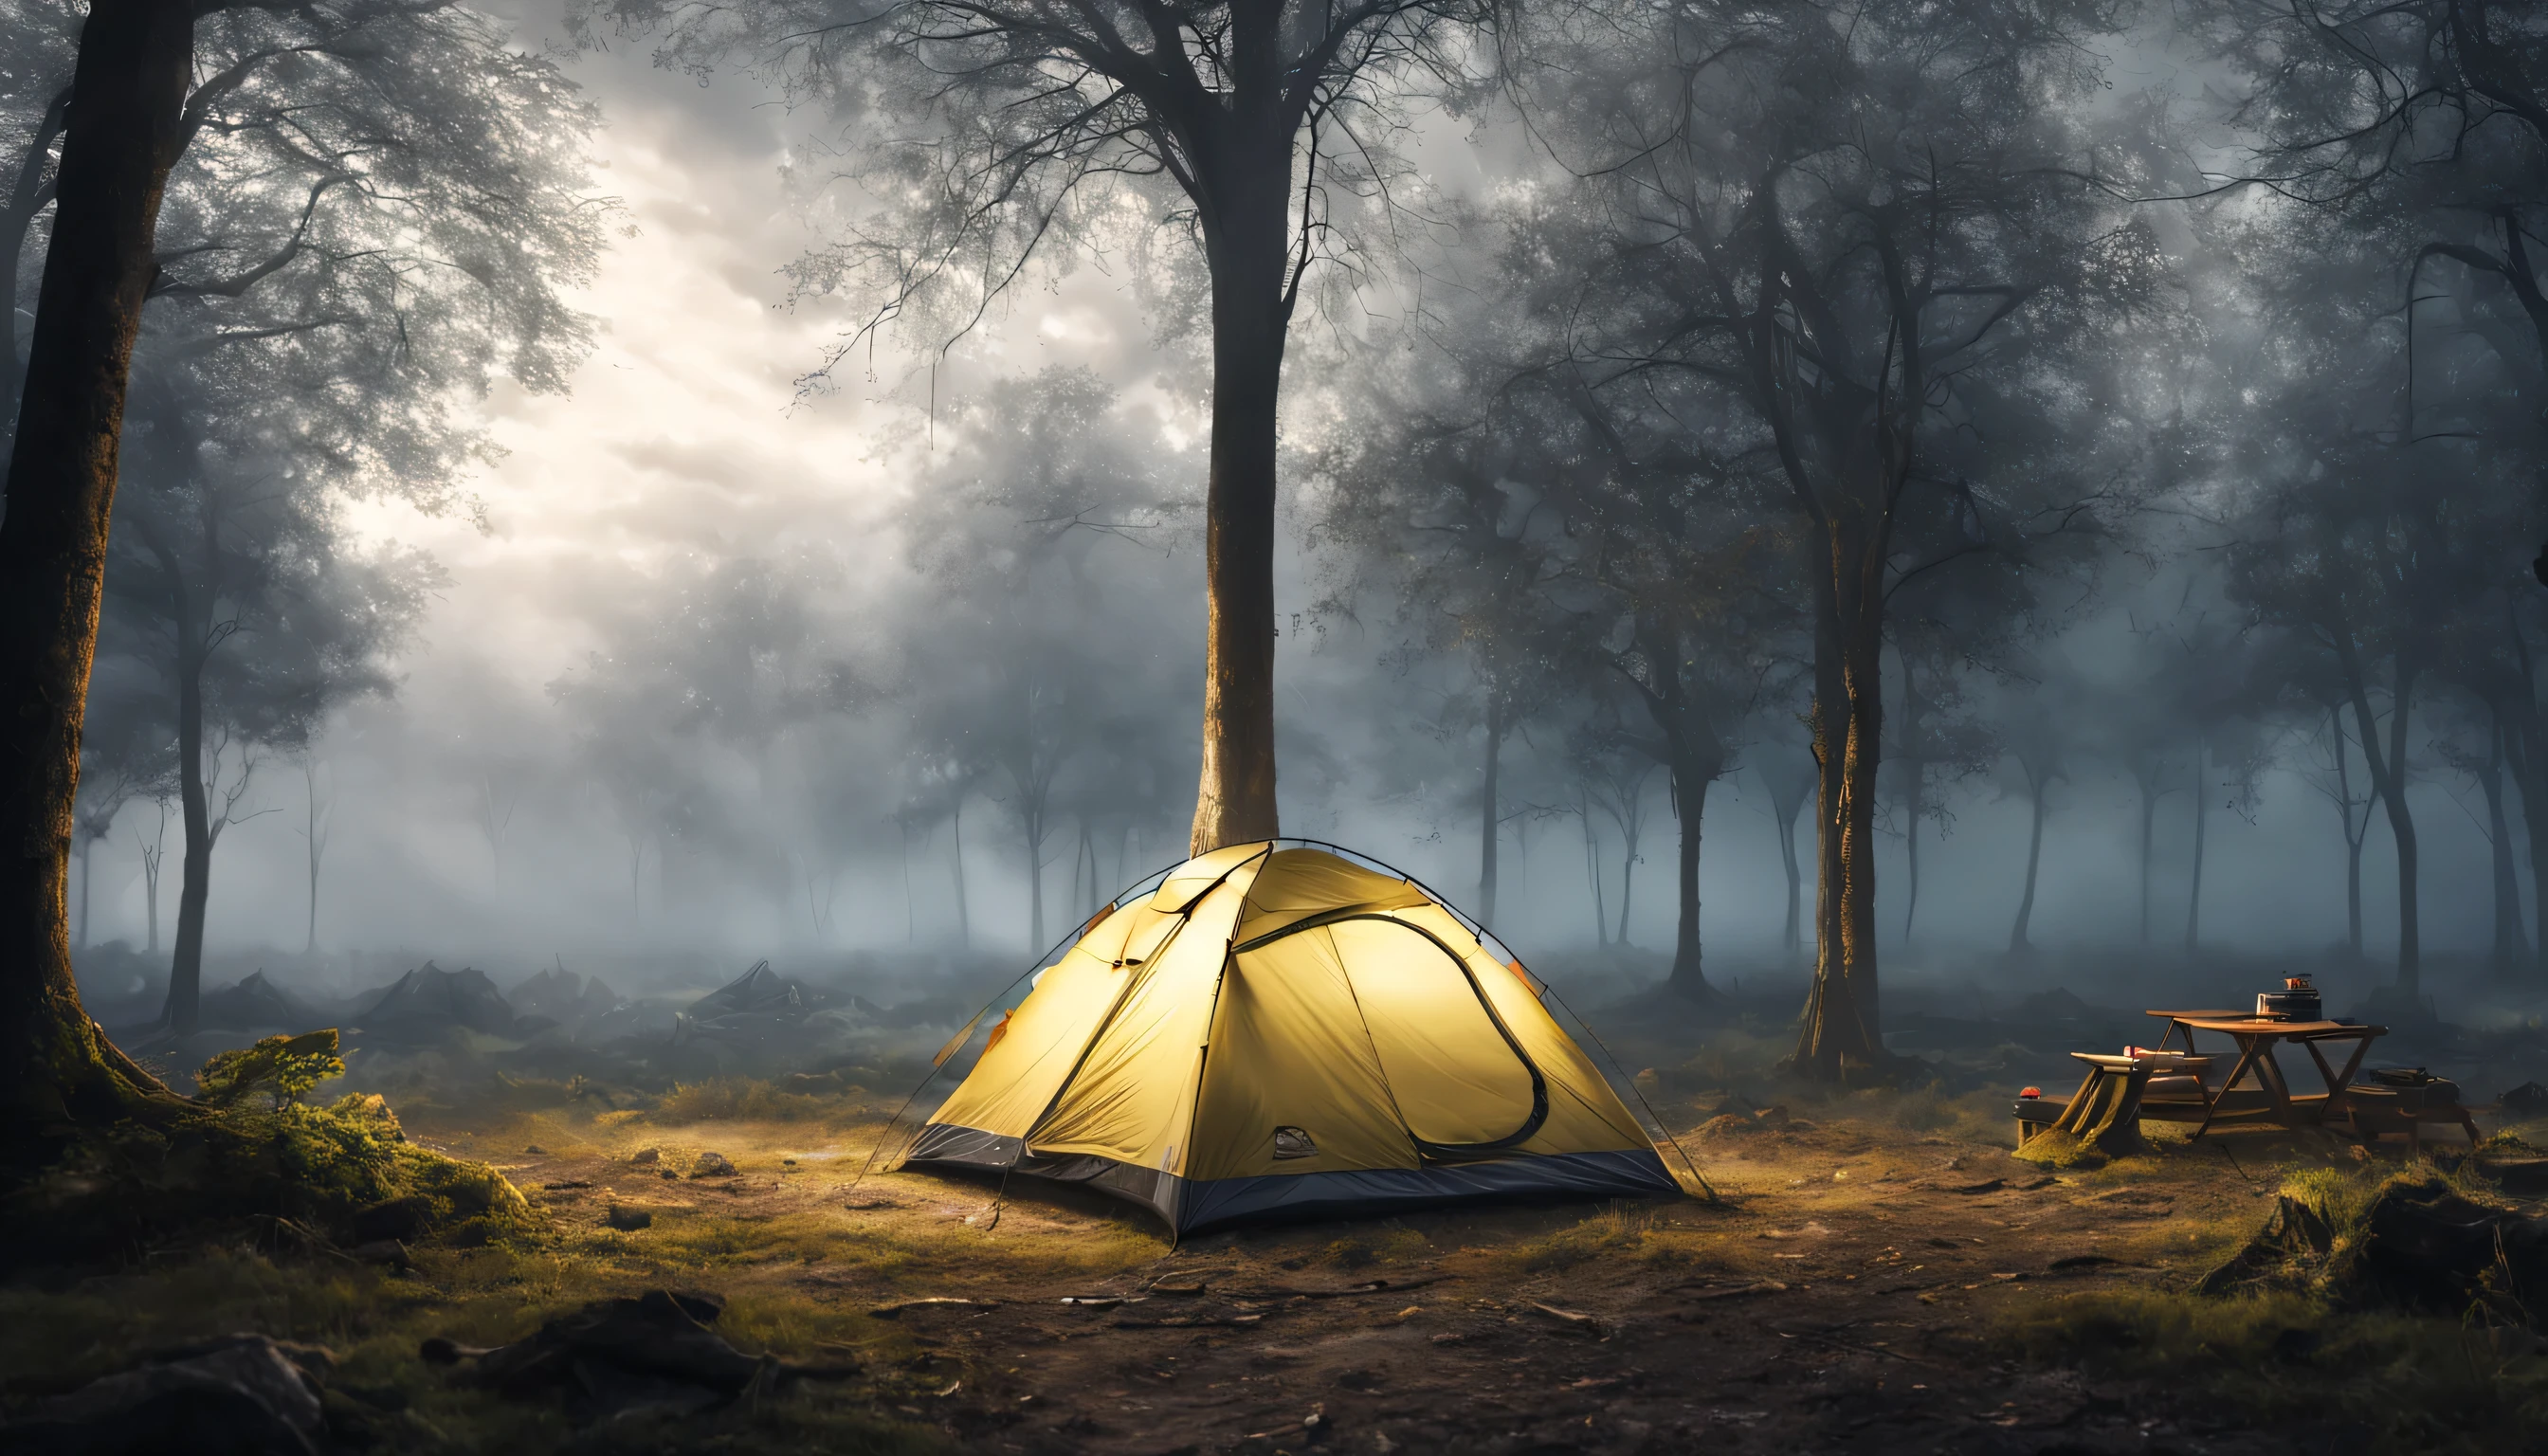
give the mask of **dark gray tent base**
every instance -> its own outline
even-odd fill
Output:
[[[1019,1138],[935,1123],[923,1129],[902,1165],[990,1173],[1007,1172],[1050,1180],[1083,1183],[1151,1210],[1181,1236],[1228,1225],[1374,1216],[1478,1200],[1516,1201],[1681,1196],[1683,1191],[1651,1148],[1518,1156],[1420,1167],[1264,1176],[1200,1182],[1092,1155],[1021,1155]]]

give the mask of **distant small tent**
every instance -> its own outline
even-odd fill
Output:
[[[431,961],[406,973],[352,1020],[366,1033],[433,1037],[455,1027],[495,1036],[508,1036],[514,1031],[516,1019],[513,1009],[486,973],[471,967],[446,972]]]
[[[757,962],[740,977],[693,1003],[684,1013],[695,1021],[710,1022],[730,1016],[747,1015],[798,1019],[808,1013],[811,1000],[802,984],[774,972],[766,958]]]
[[[234,985],[221,987],[201,994],[197,1020],[199,1027],[209,1030],[241,1031],[272,1029],[301,1031],[323,1025],[326,1016],[271,981],[260,968]]]
[[[1153,1210],[1181,1234],[1223,1224],[1384,1212],[1485,1197],[1675,1195],[1681,1191],[1645,1131],[1543,1004],[1542,987],[1417,885],[1322,850],[1273,841],[1229,847],[1177,865],[1153,889],[1107,908],[991,1032],[972,1071],[916,1137],[904,1164],[997,1171],[1089,1184]]]
[[[619,1005],[619,997],[598,976],[586,978],[559,965],[541,970],[515,986],[507,995],[508,1003],[523,1013],[546,1017],[558,1023],[572,1025],[603,1016]]]

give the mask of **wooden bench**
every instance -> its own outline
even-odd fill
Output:
[[[2181,1120],[2200,1121],[2213,1104],[2203,1081],[2215,1058],[2206,1055],[2155,1052],[2134,1056],[2072,1051],[2073,1058],[2087,1064],[2088,1071],[2078,1090],[2056,1111],[2044,1099],[2020,1099],[2016,1106],[2020,1148],[2048,1128],[2060,1130],[2114,1156],[2146,1149],[2138,1128],[2141,1119]]]
[[[2344,1109],[2355,1136],[2370,1143],[2387,1134],[2404,1133],[2412,1153],[2420,1151],[2419,1125],[2427,1123],[2456,1124],[2463,1130],[2472,1147],[2483,1141],[2470,1109],[2459,1102],[2455,1090],[2445,1098],[2430,1097],[2426,1087],[2374,1084],[2357,1084],[2347,1089]]]

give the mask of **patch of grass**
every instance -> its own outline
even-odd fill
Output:
[[[63,1290],[0,1289],[0,1388],[13,1400],[65,1390],[129,1364],[134,1352],[240,1329],[325,1345],[338,1357],[331,1386],[392,1394],[408,1407],[400,1413],[366,1412],[372,1449],[389,1453],[452,1451],[732,1452],[740,1456],[813,1450],[891,1456],[948,1450],[944,1436],[891,1416],[879,1404],[900,1394],[885,1366],[906,1353],[907,1336],[850,1309],[766,1290],[737,1292],[717,1327],[739,1349],[810,1363],[859,1362],[880,1373],[872,1379],[798,1385],[757,1404],[680,1420],[630,1418],[577,1433],[553,1403],[509,1401],[460,1384],[417,1358],[418,1343],[429,1334],[487,1346],[524,1337],[544,1320],[592,1301],[661,1286],[697,1287],[652,1264],[607,1262],[555,1251],[497,1248],[420,1251],[414,1277],[399,1278],[326,1260],[278,1261],[238,1250],[217,1249],[136,1272],[93,1277]]]
[[[1792,1039],[1786,1036],[1762,1036],[1727,1028],[1711,1036],[1697,1053],[1684,1062],[1670,1080],[1675,1087],[1727,1089],[1742,1086],[1760,1086],[1770,1081],[1780,1058],[1792,1050]]]
[[[863,1106],[844,1103],[841,1099],[783,1090],[769,1081],[749,1078],[717,1078],[697,1083],[678,1084],[643,1115],[647,1123],[674,1128],[708,1121],[819,1122],[862,1114]]]
[[[1997,1141],[2009,1138],[2008,1096],[2003,1092],[1981,1089],[1956,1095],[1941,1081],[1933,1080],[1923,1085],[1900,1090],[1870,1089],[1850,1094],[1835,1111],[1869,1122],[1910,1132],[1973,1141]]]
[[[2514,1341],[2443,1319],[2337,1313],[2314,1297],[2288,1291],[2211,1298],[2169,1291],[2125,1289],[2043,1298],[2011,1305],[1985,1332],[1991,1342],[2024,1358],[2192,1386],[2259,1424],[2343,1422],[2367,1428],[2382,1452],[2486,1453],[2548,1447],[2548,1363],[2526,1337]]]
[[[1348,1272],[1358,1272],[1375,1266],[1407,1262],[1423,1256],[1430,1248],[1429,1241],[1416,1229],[1395,1224],[1361,1231],[1329,1241],[1311,1256],[1311,1262]]]
[[[1662,1215],[1651,1207],[1614,1201],[1599,1213],[1540,1238],[1514,1242],[1497,1251],[1498,1261],[1518,1274],[1560,1272],[1611,1256],[1642,1257],[1653,1252],[1652,1242],[1666,1225]]]

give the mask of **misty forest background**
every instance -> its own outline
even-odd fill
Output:
[[[1773,420],[1922,356],[1909,467],[1885,549],[1877,932],[1889,971],[2052,986],[2137,1005],[2157,966],[2252,991],[2260,956],[2321,970],[2343,993],[2484,994],[2517,1013],[2548,996],[2548,726],[2539,692],[2548,318],[2532,256],[2548,207],[2541,19],[2480,5],[2396,6],[2493,25],[2502,73],[2444,105],[2403,21],[2371,61],[2294,19],[2320,8],[2234,0],[1521,7],[1329,115],[1304,201],[1283,398],[1277,713],[1284,831],[1351,846],[1421,876],[1528,958],[1634,981],[1801,992],[1814,935],[1811,532],[1790,480],[1875,443]],[[512,980],[560,963],[629,990],[720,982],[763,956],[805,977],[862,969],[916,985],[1025,963],[1131,881],[1184,856],[1197,773],[1210,325],[1190,205],[1158,176],[1030,180],[1010,236],[952,231],[937,134],[875,130],[871,75],[710,37],[685,9],[346,4],[208,14],[134,380],[83,761],[71,925],[87,994],[131,1023],[258,969],[329,995],[382,984],[427,957]],[[79,8],[10,0],[0,30],[0,267],[15,284],[0,397],[16,407]],[[1743,312],[1774,277],[1829,357],[1768,358]],[[936,239],[943,287],[905,288]]]

